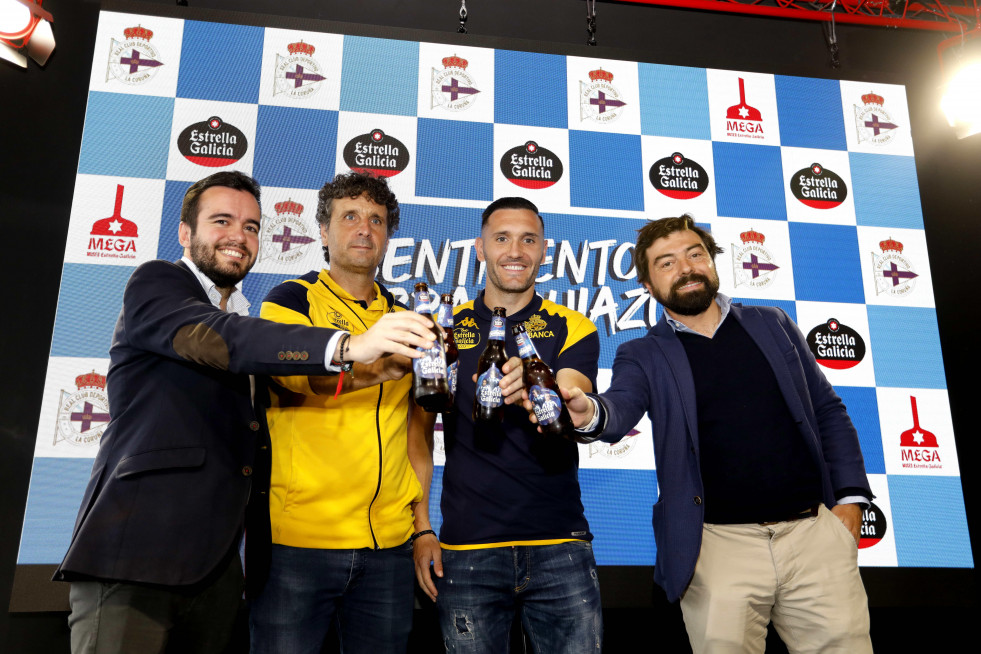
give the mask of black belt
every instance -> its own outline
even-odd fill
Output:
[[[781,522],[790,522],[818,516],[820,504],[815,504],[815,505],[784,519],[780,520],[758,523],[762,526],[767,526],[777,524]]]

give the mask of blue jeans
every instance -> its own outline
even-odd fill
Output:
[[[342,653],[405,654],[412,625],[415,577],[411,543],[407,543],[397,547],[377,550],[365,549],[349,550],[313,549],[273,545],[269,580],[261,595],[252,602],[250,609],[251,654],[318,654],[332,622],[337,619]]]
[[[510,627],[518,614],[533,650],[539,654],[558,654],[599,653],[602,645],[602,618],[600,594],[595,562],[590,543],[581,540],[553,545],[500,547],[469,550],[442,550],[444,576],[436,579],[438,594],[437,605],[446,652],[478,654],[508,652]]]

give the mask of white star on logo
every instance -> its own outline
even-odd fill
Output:
[[[924,441],[924,436],[921,431],[917,430],[917,431],[913,432],[913,439],[914,443],[918,444],[922,444]]]
[[[108,229],[115,234],[121,232],[121,222],[117,220],[113,220],[109,225]]]
[[[742,107],[739,109],[739,113],[742,118],[747,118],[749,113],[747,108],[746,107]]]

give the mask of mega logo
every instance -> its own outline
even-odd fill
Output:
[[[918,413],[916,397],[910,395],[911,411],[913,425],[900,434],[900,454],[902,467],[908,469],[941,469],[942,465],[937,436],[928,430],[921,427]]]
[[[528,189],[538,189],[550,187],[560,179],[563,173],[563,165],[557,155],[533,141],[529,141],[522,146],[518,146],[509,150],[501,157],[500,164],[501,172],[508,181],[520,187]]]
[[[814,327],[807,335],[807,343],[818,364],[833,369],[849,369],[859,364],[864,358],[866,351],[866,346],[861,336],[854,330],[831,317],[826,323]]]
[[[831,170],[823,167],[817,162],[808,167],[795,172],[790,181],[790,189],[795,198],[808,207],[825,210],[834,208],[842,204],[846,198],[848,193],[844,180]]]
[[[726,111],[726,134],[731,137],[758,139],[764,138],[761,112],[757,108],[747,104],[744,78],[738,78],[739,96],[739,104],[731,106]]]
[[[95,221],[92,226],[89,239],[87,255],[91,257],[132,259],[136,257],[136,240],[138,236],[138,227],[136,223],[123,217],[121,213],[124,189],[124,185],[117,185],[114,210],[111,216]]]
[[[861,549],[871,547],[880,542],[885,535],[887,528],[887,522],[883,511],[876,505],[870,502],[870,507],[863,510],[859,544],[857,545]]]
[[[649,174],[650,183],[657,191],[666,196],[675,199],[685,200],[697,197],[707,190],[709,182],[709,177],[705,169],[693,160],[685,158],[681,153],[675,152],[669,157],[663,158],[655,162],[650,169]]]
[[[352,139],[343,148],[343,158],[348,167],[355,171],[367,173],[382,177],[393,177],[406,169],[410,159],[407,147],[399,140],[393,136],[387,135],[380,129],[374,129],[369,133],[360,135]]]
[[[224,122],[216,115],[205,121],[193,124],[187,127],[180,133],[177,144],[180,153],[189,161],[195,164],[208,167],[221,167],[233,164],[245,156],[248,150],[248,141],[243,132],[233,125]]]

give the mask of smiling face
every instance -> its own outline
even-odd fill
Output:
[[[230,289],[242,280],[255,263],[259,252],[259,234],[261,215],[258,203],[252,193],[221,186],[213,186],[202,192],[198,200],[197,215],[193,229],[186,221],[179,224],[179,242],[184,248],[184,254],[220,289]]]
[[[710,307],[719,289],[719,279],[711,257],[698,234],[690,230],[681,230],[655,240],[646,251],[650,282],[643,284],[650,294],[672,314],[691,316],[701,314]]]
[[[490,215],[481,231],[481,237],[476,239],[475,247],[478,260],[486,263],[486,269],[488,290],[511,295],[532,294],[536,277],[545,252],[545,243],[542,222],[535,212],[527,209],[499,209]]]
[[[355,198],[343,197],[332,201],[330,222],[326,225],[321,225],[321,233],[323,245],[328,248],[330,255],[330,268],[332,272],[346,272],[373,277],[377,268],[385,254],[388,242],[387,219],[388,212],[385,207],[373,201],[365,194]]]

